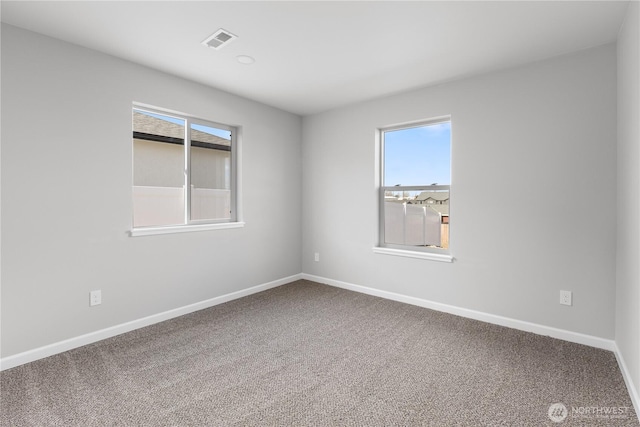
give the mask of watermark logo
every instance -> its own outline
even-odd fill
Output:
[[[597,419],[602,420],[623,419],[629,417],[629,408],[625,406],[609,406],[605,407],[595,406],[584,406],[576,407],[572,406],[570,411],[564,403],[555,403],[550,405],[548,412],[548,416],[550,420],[556,423],[560,423],[569,417],[573,419]]]
[[[560,423],[564,421],[567,417],[569,412],[566,406],[562,403],[555,403],[549,406],[548,415],[551,420],[556,423]]]

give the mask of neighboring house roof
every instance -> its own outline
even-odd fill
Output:
[[[174,123],[134,111],[133,114],[133,130],[136,132],[173,138],[182,140],[184,137],[184,126],[179,125]],[[191,140],[205,143],[230,146],[230,141],[226,139],[191,128]]]
[[[426,200],[430,198],[434,200],[441,201],[445,201],[449,199],[449,192],[447,191],[423,191],[413,200],[418,201],[422,201]]]
[[[406,203],[418,207],[423,207],[432,209],[438,212],[443,215],[448,216],[449,214],[449,204],[413,204],[412,201],[392,199],[385,197],[385,203],[396,203],[401,204]]]

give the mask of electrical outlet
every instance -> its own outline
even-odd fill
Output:
[[[561,290],[560,293],[560,304],[565,305],[571,306],[572,304],[572,293],[571,291],[567,291]]]
[[[101,290],[95,290],[90,292],[90,306],[100,305],[101,303]]]
[[[314,258],[315,262],[319,262],[320,258],[320,255],[317,251],[314,255]]]

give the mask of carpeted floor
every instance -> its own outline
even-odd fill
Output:
[[[2,426],[462,426],[538,426],[551,425],[638,426],[638,421],[613,353],[306,281],[300,281],[164,322],[0,373]],[[549,406],[562,402],[569,412],[565,420],[556,424],[549,416]]]

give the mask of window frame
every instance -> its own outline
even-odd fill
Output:
[[[131,237],[152,235],[191,232],[220,229],[239,228],[246,224],[242,221],[240,198],[241,132],[241,126],[229,125],[183,113],[139,103],[133,103],[131,110],[131,118],[135,111],[160,115],[184,121],[185,133],[183,137],[184,161],[184,167],[183,172],[185,176],[184,185],[185,190],[184,213],[184,223],[180,224],[144,226],[134,226],[133,209],[132,210],[132,223],[130,231]],[[192,220],[191,215],[192,204],[191,171],[191,128],[193,124],[211,127],[228,131],[231,133],[230,148],[230,219],[214,219]],[[134,146],[132,138],[131,150],[132,154],[132,209],[133,207],[133,172],[135,167],[133,154]]]
[[[385,192],[390,191],[414,191],[449,190],[449,225],[451,221],[451,214],[452,184],[446,185],[434,185],[386,186],[384,181],[385,169],[385,133],[395,131],[422,127],[444,123],[453,123],[450,115],[377,128],[377,142],[379,163],[377,176],[378,186],[378,225],[376,246],[372,249],[375,253],[446,262],[452,262],[454,258],[451,253],[450,232],[448,238],[449,248],[424,247],[389,243],[385,243]],[[453,162],[451,152],[452,152],[453,136],[450,136],[450,171]]]

